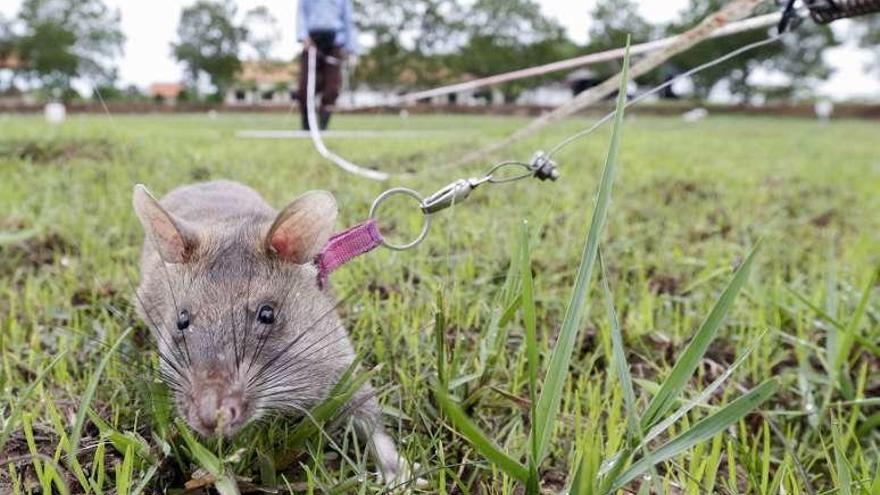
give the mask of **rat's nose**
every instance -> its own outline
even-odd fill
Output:
[[[219,426],[221,433],[229,433],[234,426],[238,425],[242,415],[243,405],[241,397],[237,395],[227,395],[213,388],[205,388],[197,398],[194,417],[196,429],[205,435],[216,434]]]

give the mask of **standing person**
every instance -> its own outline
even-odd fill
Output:
[[[301,58],[299,88],[299,97],[302,127],[305,131],[309,129],[307,106],[309,66],[309,48],[314,46],[317,50],[315,95],[320,94],[320,105],[315,105],[318,111],[320,129],[326,129],[341,87],[341,65],[345,55],[357,53],[356,31],[353,23],[351,0],[299,0],[297,24],[297,39],[303,43],[303,51]]]

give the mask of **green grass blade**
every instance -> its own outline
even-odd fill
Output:
[[[3,246],[25,241],[37,235],[39,231],[35,229],[29,229],[29,230],[9,232],[4,231],[0,231],[0,246]]]
[[[534,285],[532,273],[528,223],[524,221],[522,226],[521,245],[521,269],[523,321],[525,333],[525,343],[527,358],[530,405],[531,431],[529,449],[529,477],[526,488],[526,493],[530,495],[539,493],[539,476],[538,469],[539,457],[536,430],[535,411],[537,400],[537,380],[539,364],[539,352],[536,334],[536,315],[534,295]]]
[[[436,296],[436,309],[434,315],[434,324],[435,350],[438,379],[441,385],[445,390],[449,390],[449,374],[447,370],[446,343],[445,309],[441,290],[438,290]]]
[[[38,373],[32,382],[19,395],[18,399],[9,411],[8,416],[5,420],[2,431],[0,431],[0,452],[2,452],[12,433],[16,421],[21,413],[24,403],[28,400],[35,389],[43,380],[57,363],[66,355],[66,351],[62,351],[47,365],[41,370]]]
[[[521,242],[521,265],[523,322],[525,333],[525,341],[527,357],[529,389],[530,400],[532,401],[532,410],[530,414],[534,415],[534,406],[537,395],[537,379],[539,363],[539,353],[536,334],[536,314],[534,296],[534,287],[531,269],[531,258],[529,242],[529,234],[527,222],[523,222]],[[533,456],[537,457],[536,445],[533,441],[531,447]]]
[[[226,471],[223,460],[218,457],[197,440],[193,436],[183,419],[177,418],[175,422],[180,433],[183,438],[192,457],[195,462],[214,477],[214,486],[220,495],[240,495],[237,483],[234,477]]]
[[[634,463],[613,482],[611,488],[612,492],[620,489],[634,479],[643,474],[656,464],[672,458],[700,442],[710,439],[738,421],[768,399],[775,393],[777,385],[775,381],[771,379],[761,384],[715,413],[700,421],[687,430],[654,451],[646,455]]]
[[[796,298],[800,302],[816,313],[821,318],[832,325],[839,330],[843,330],[845,327],[841,322],[810,301],[804,296],[790,287],[786,286],[786,290]]]
[[[443,390],[436,387],[434,393],[440,407],[456,428],[456,431],[469,441],[479,453],[510,476],[522,482],[526,482],[529,477],[529,470],[519,462],[504,452],[481,431],[453,401]]]
[[[840,335],[835,362],[835,368],[839,373],[841,369],[850,353],[853,344],[856,340],[859,325],[863,316],[866,312],[867,304],[873,291],[879,270],[875,269],[872,273],[864,288],[856,309],[852,316],[848,322],[842,335]]]
[[[96,425],[102,437],[107,439],[119,453],[127,455],[126,453],[130,447],[133,453],[140,459],[150,463],[157,462],[151,452],[149,443],[143,438],[135,432],[120,432],[113,427],[96,413],[91,408],[88,412],[89,419]]]
[[[131,495],[138,495],[142,493],[146,493],[149,484],[155,476],[160,468],[161,463],[157,463],[152,465],[146,470],[137,486],[132,490]]]
[[[635,404],[636,400],[630,371],[623,345],[623,339],[614,305],[613,296],[609,288],[603,257],[600,250],[598,258],[602,280],[602,285],[606,309],[608,315],[611,335],[613,357],[615,362],[615,370],[622,389],[630,435],[639,435],[639,423]]]
[[[185,423],[180,417],[175,420],[178,431],[183,439],[194,461],[201,467],[213,476],[218,477],[223,475],[224,469],[222,460],[207,448],[205,447],[194,437]]]
[[[122,463],[117,463],[115,468],[116,474],[116,495],[129,495],[131,490],[133,469],[134,469],[133,460],[135,454],[133,446],[129,445],[124,451]]]
[[[875,469],[873,480],[869,489],[869,493],[873,495],[880,494],[880,463],[878,463]]]
[[[834,461],[837,478],[837,482],[839,489],[839,494],[844,495],[852,495],[852,475],[846,457],[846,451],[844,443],[841,438],[839,425],[832,421],[831,429],[832,433],[834,456]]]
[[[825,299],[825,313],[829,315],[833,316],[838,314],[838,289],[837,272],[835,264],[836,254],[834,239],[829,238],[827,254],[827,273],[825,279],[826,284]],[[833,327],[827,329],[826,336],[826,359],[831,369],[829,371],[833,379],[837,377],[837,373],[838,367],[836,361],[838,346],[838,341],[842,330]]]
[[[297,449],[301,448],[307,440],[322,430],[323,425],[336,418],[338,414],[351,399],[375,374],[379,370],[379,366],[353,377],[354,368],[358,365],[356,361],[337,384],[327,399],[312,409],[295,427],[288,437],[288,444]]]
[[[642,418],[641,425],[642,431],[646,431],[661,421],[666,412],[672,408],[698,366],[710,344],[716,336],[737,295],[746,282],[756,253],[759,248],[759,243],[752,250],[746,259],[738,269],[729,283],[702,324],[700,328],[679,359],[657,393],[652,399]]]
[[[696,397],[683,405],[671,415],[665,418],[654,426],[643,438],[641,448],[659,435],[682,417],[697,405],[708,402],[709,398],[726,382],[736,369],[741,366],[752,352],[763,339],[766,332],[764,332],[754,340],[750,346],[717,378],[710,384]]]
[[[557,341],[552,352],[546,376],[533,420],[536,424],[536,432],[538,447],[538,464],[542,461],[546,453],[561,400],[564,386],[568,373],[571,358],[581,327],[581,321],[586,305],[586,299],[600,240],[608,212],[618,159],[626,98],[626,86],[628,82],[629,58],[629,48],[627,43],[627,52],[624,60],[610,147],[607,156],[586,241],[571,296]]]
[[[80,440],[85,419],[90,408],[99,382],[104,370],[116,351],[134,329],[130,327],[124,331],[107,351],[96,368],[91,378],[83,395],[76,418],[69,437],[69,458],[75,463]]]

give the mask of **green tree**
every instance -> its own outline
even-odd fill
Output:
[[[650,40],[658,29],[644,19],[639,12],[637,3],[632,0],[599,0],[590,13],[590,26],[588,30],[588,47],[590,51],[601,51],[625,46],[628,36],[632,36],[632,43],[641,43]]]
[[[550,62],[573,56],[576,52],[576,46],[568,39],[562,26],[542,13],[538,4],[532,0],[477,0],[467,15],[466,24],[468,42],[457,54],[452,63],[459,72],[481,77]],[[500,87],[507,102],[512,101],[525,89],[547,79],[558,78],[558,74],[508,83]]]
[[[663,34],[664,26],[653,24],[644,18],[639,11],[638,4],[633,0],[599,0],[589,14],[591,22],[588,31],[588,40],[585,52],[592,53],[624,47],[629,36],[633,44],[646,42]],[[618,61],[603,64],[595,69],[603,80],[618,72],[622,64]],[[640,82],[653,85],[661,83],[666,69],[660,69],[640,78]]]
[[[429,86],[458,80],[464,75],[480,77],[557,60],[573,55],[577,48],[566,38],[564,28],[544,15],[534,0],[478,0],[468,7],[456,0],[360,0],[355,2],[359,29],[372,38],[373,46],[362,59],[355,77],[373,84],[388,86]],[[505,85],[502,89],[508,100],[515,98],[525,87],[536,83],[536,79]]]
[[[463,19],[467,12],[458,0],[354,0],[355,14],[354,18],[359,31],[370,36],[375,46],[387,46],[395,44],[409,51],[430,55],[455,51],[463,42]]]
[[[467,40],[462,19],[466,16],[462,6],[457,0],[354,0],[355,20],[359,31],[371,38],[372,48],[362,56],[355,75],[356,79],[380,86],[393,87],[403,84],[409,85],[434,84],[447,81],[456,77],[457,73],[446,66],[446,57],[457,50]]]
[[[172,44],[172,51],[175,58],[186,66],[188,77],[192,83],[196,83],[202,74],[206,74],[217,89],[217,94],[222,94],[232,82],[241,65],[239,54],[242,46],[247,40],[248,32],[245,27],[237,25],[235,20],[237,9],[231,0],[219,2],[201,0],[182,11],[177,30],[178,41]]]
[[[272,49],[281,38],[281,34],[277,19],[271,13],[266,6],[259,6],[250,10],[246,13],[243,21],[243,25],[247,33],[246,38],[246,44],[253,52],[259,60],[269,60]]]
[[[45,89],[58,90],[69,93],[72,81],[78,77],[84,77],[101,84],[114,80],[116,73],[112,62],[122,51],[124,36],[119,28],[120,16],[119,11],[111,10],[100,0],[25,0],[11,31],[13,35],[9,45],[25,63],[19,71],[32,81],[39,81]]]

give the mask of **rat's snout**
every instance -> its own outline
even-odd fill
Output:
[[[190,425],[201,434],[207,436],[217,434],[230,435],[245,423],[245,411],[246,405],[242,393],[231,393],[220,386],[206,386],[194,392],[189,413]]]

